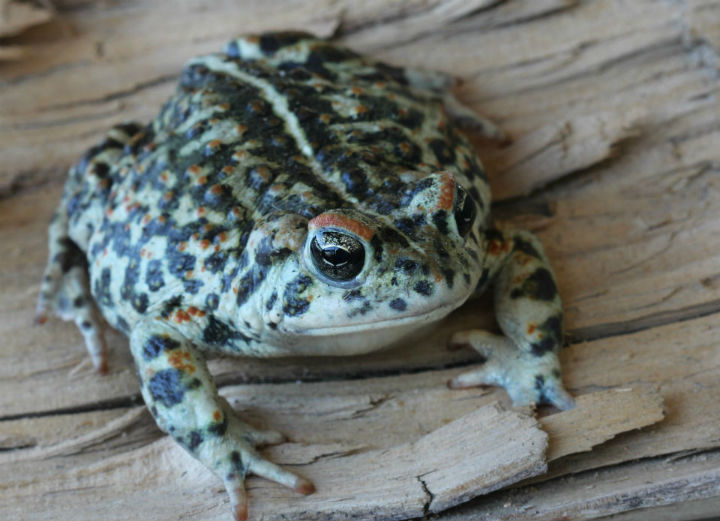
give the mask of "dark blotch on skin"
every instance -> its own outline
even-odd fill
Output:
[[[415,292],[424,296],[430,296],[432,293],[432,285],[426,280],[421,280],[416,283],[413,288]]]
[[[208,310],[212,311],[216,310],[219,304],[219,299],[218,295],[214,293],[211,293],[206,296],[205,303],[205,305]]]
[[[308,310],[310,303],[307,299],[301,298],[299,295],[312,285],[312,279],[303,275],[293,281],[286,284],[283,300],[283,310],[287,315],[296,316],[303,314]]]
[[[228,424],[227,416],[223,414],[223,419],[220,423],[215,423],[208,427],[208,432],[217,436],[223,436],[227,430]]]
[[[204,440],[202,433],[196,430],[195,430],[190,433],[186,446],[190,451],[194,451]]]
[[[407,307],[407,305],[406,301],[401,298],[396,298],[389,303],[389,306],[393,309],[397,311],[405,311]]]
[[[60,253],[58,253],[55,259],[60,265],[63,273],[67,273],[71,269],[77,266],[82,267],[86,266],[87,261],[86,260],[85,255],[75,243],[68,238],[64,237],[58,241],[63,248]]]
[[[168,301],[164,304],[160,315],[164,318],[168,318],[173,311],[179,307],[182,303],[182,296],[178,295],[168,300]]]
[[[277,300],[278,296],[277,291],[273,291],[273,292],[265,304],[266,310],[270,311],[274,306]]]
[[[556,349],[562,342],[562,320],[560,316],[552,316],[538,326],[538,331],[544,336],[540,341],[531,344],[531,351],[534,355],[539,357]]]
[[[209,315],[207,321],[207,325],[203,331],[203,341],[212,345],[221,345],[225,344],[235,336],[233,329],[225,323],[218,320],[212,315]]]
[[[542,259],[540,254],[534,247],[531,243],[520,238],[516,237],[514,240],[514,250],[522,252],[530,256],[534,257],[538,259]]]
[[[443,140],[439,139],[433,139],[429,144],[438,161],[442,164],[446,164],[451,163],[455,160],[455,153],[453,149],[449,147],[447,143]]]
[[[164,369],[155,373],[148,383],[148,389],[155,400],[160,402],[169,408],[181,402],[184,396],[185,388],[181,380],[183,373],[177,369]]]
[[[549,404],[552,402],[548,399],[545,393],[545,380],[544,376],[540,375],[536,375],[535,380],[535,388],[538,393],[538,403]]]
[[[138,313],[142,314],[146,311],[149,304],[149,299],[147,294],[143,293],[141,294],[137,294],[133,296],[132,301],[132,305]]]
[[[157,291],[165,285],[162,270],[162,262],[156,259],[148,262],[146,273],[146,283],[151,291]]]
[[[441,210],[432,214],[432,221],[435,226],[441,234],[446,235],[448,232],[448,228],[447,219],[448,215],[445,210]]]
[[[395,266],[395,270],[401,270],[408,274],[414,273],[418,268],[418,263],[411,259],[405,258],[401,258],[396,261]]]
[[[195,265],[196,260],[193,255],[185,254],[180,254],[171,258],[169,264],[169,271],[177,277],[180,278],[184,278],[187,271],[193,270]]]
[[[113,300],[110,293],[111,276],[111,272],[109,268],[103,268],[99,277],[95,282],[94,294],[97,302],[100,306],[107,307],[113,307]]]
[[[524,297],[536,300],[548,301],[552,301],[557,294],[557,289],[551,273],[545,268],[539,268],[526,279],[519,288],[517,287],[511,291],[510,297],[514,299]]]
[[[153,359],[159,355],[163,351],[179,348],[181,344],[171,338],[156,335],[152,335],[143,346],[143,358],[148,361]]]

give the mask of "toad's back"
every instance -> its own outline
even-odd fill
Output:
[[[119,124],[70,171],[63,196],[50,228],[49,258],[38,304],[40,318],[49,309],[79,325],[96,368],[106,370],[106,351],[99,312],[128,335],[144,399],[159,426],[224,481],[237,520],[247,518],[246,473],[254,473],[308,494],[314,490],[310,482],[269,462],[255,448],[284,439],[279,433],[252,428],[219,396],[204,356],[219,353],[268,357],[284,355],[347,355],[377,350],[444,317],[473,294],[493,284],[499,325],[507,337],[472,329],[455,334],[452,343],[476,346],[487,362],[455,378],[451,385],[502,384],[517,404],[548,402],[565,409],[573,403],[562,387],[556,350],[562,343],[561,303],[552,273],[540,242],[530,233],[496,229],[488,225],[489,189],[476,155],[453,125],[467,124],[497,138],[496,127],[461,105],[448,90],[452,82],[441,74],[393,68],[301,33],[280,33],[237,39],[222,53],[193,59],[184,69],[179,88],[150,125]]]
[[[198,57],[185,66],[176,95],[167,102],[156,120],[144,128],[128,125],[116,128],[110,138],[90,152],[74,170],[69,203],[70,237],[87,252],[94,295],[107,318],[117,327],[124,330],[158,300],[167,301],[170,288],[214,309],[233,280],[251,276],[253,283],[240,286],[238,305],[258,286],[257,266],[243,253],[256,222],[283,211],[310,219],[333,208],[353,208],[382,219],[407,202],[413,181],[437,171],[451,171],[477,202],[482,217],[489,205],[489,192],[484,171],[464,137],[448,122],[442,98],[448,87],[446,76],[390,67],[299,32],[238,39],[227,46],[225,53]],[[411,236],[419,223],[406,219],[392,223]]]

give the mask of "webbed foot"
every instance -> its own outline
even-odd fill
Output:
[[[457,333],[450,339],[450,346],[471,346],[485,358],[485,362],[480,368],[460,374],[448,382],[448,386],[455,389],[484,385],[502,386],[507,391],[515,405],[532,405],[542,403],[547,403],[564,410],[574,407],[574,401],[564,388],[560,376],[559,362],[555,351],[538,356],[529,351],[519,349],[509,338],[479,330],[470,330]]]

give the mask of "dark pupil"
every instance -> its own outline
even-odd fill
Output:
[[[335,246],[327,246],[322,249],[322,256],[325,261],[336,268],[345,264],[350,260],[351,256],[349,252],[339,247]]]
[[[312,258],[317,269],[330,279],[337,281],[348,281],[352,279],[362,270],[365,258],[365,251],[363,245],[355,238],[340,232],[327,231],[320,233],[313,238],[310,247]]]
[[[476,213],[475,205],[472,199],[462,187],[458,186],[457,190],[454,213],[455,218],[458,231],[461,236],[465,237],[470,230],[474,221]]]

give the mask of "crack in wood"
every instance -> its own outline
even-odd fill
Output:
[[[159,76],[146,81],[140,82],[127,89],[115,91],[96,98],[84,99],[70,102],[46,105],[39,109],[46,111],[51,110],[61,110],[83,106],[88,106],[101,104],[126,98],[153,87],[167,83],[177,81],[178,73],[173,73]]]

